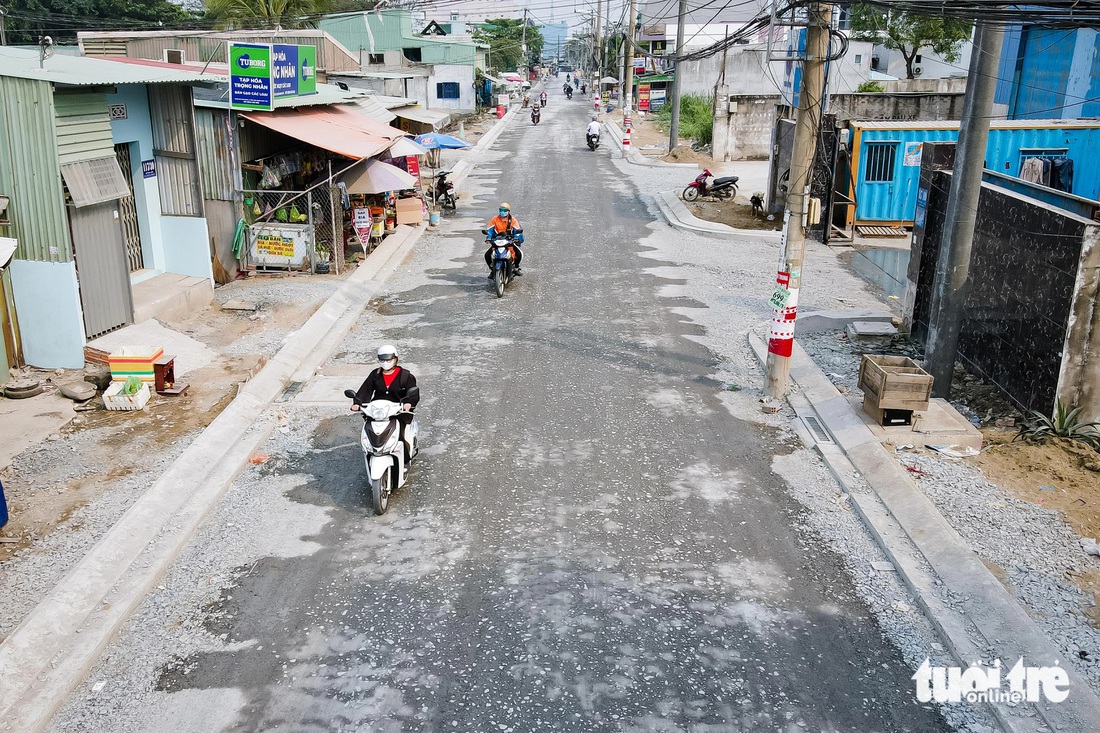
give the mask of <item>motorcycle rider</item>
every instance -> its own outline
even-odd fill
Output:
[[[567,99],[571,100],[573,95],[573,88],[570,84],[565,86],[565,91]]]
[[[524,93],[522,100],[522,108],[528,108],[530,101],[530,93]]]
[[[546,105],[548,96],[546,91],[544,90],[543,90],[540,95],[540,100],[543,107]]]
[[[540,104],[536,101],[532,108],[531,114],[531,118],[532,122],[536,122],[540,119],[541,115],[541,109]]]
[[[487,240],[488,248],[485,253],[484,258],[489,270],[488,278],[493,279],[492,251],[493,251],[492,237],[494,233],[502,234],[507,233],[513,237],[513,247],[515,254],[514,274],[520,277],[523,273],[520,267],[523,255],[519,246],[524,240],[521,226],[517,219],[512,216],[510,206],[507,202],[501,202],[497,216],[492,219],[487,230]]]
[[[377,356],[380,366],[369,374],[357,392],[355,401],[351,407],[351,411],[360,411],[360,404],[366,404],[374,400],[386,400],[402,403],[402,411],[398,416],[401,431],[400,439],[405,446],[405,454],[406,462],[410,457],[410,450],[405,438],[406,427],[413,421],[413,411],[419,400],[419,395],[408,397],[409,390],[417,385],[415,377],[411,372],[398,366],[398,351],[392,344],[383,344],[377,351]]]
[[[586,129],[586,141],[594,137],[598,143],[600,136],[601,126],[597,119],[596,115],[593,115],[591,120]]]

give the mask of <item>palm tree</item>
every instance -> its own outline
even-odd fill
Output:
[[[205,8],[209,17],[224,24],[247,28],[273,28],[277,26],[288,28],[308,26],[318,14],[328,11],[331,4],[328,0],[206,0]]]

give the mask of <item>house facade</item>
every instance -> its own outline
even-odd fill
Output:
[[[364,79],[379,75],[381,79],[401,80],[402,88],[399,92],[394,84],[383,88],[385,94],[414,98],[424,109],[457,112],[473,112],[477,107],[475,88],[476,70],[486,66],[485,48],[468,39],[454,39],[450,36],[422,35],[413,30],[413,13],[403,10],[383,10],[378,12],[356,12],[330,15],[319,19],[318,26],[358,57]]]
[[[210,301],[213,285],[208,231],[202,205],[192,103],[192,85],[209,79],[199,74],[173,70],[128,67],[107,61],[60,55],[42,58],[38,50],[0,48],[0,96],[6,101],[0,113],[0,195],[9,198],[6,223],[0,223],[0,235],[18,240],[18,249],[5,277],[6,319],[15,325],[19,362],[46,368],[82,368],[85,341],[134,322],[141,317],[142,291],[161,294],[175,287],[193,301]]]

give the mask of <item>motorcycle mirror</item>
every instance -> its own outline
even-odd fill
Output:
[[[356,392],[350,389],[345,389],[344,394],[345,396],[351,399],[355,399],[356,395]]]
[[[415,398],[419,398],[420,391],[418,386],[414,386],[409,388],[406,395],[406,400]]]

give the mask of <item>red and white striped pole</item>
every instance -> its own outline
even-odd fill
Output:
[[[632,130],[632,119],[627,115],[624,119],[624,133],[622,143],[624,153],[624,157],[629,151],[631,134]]]

